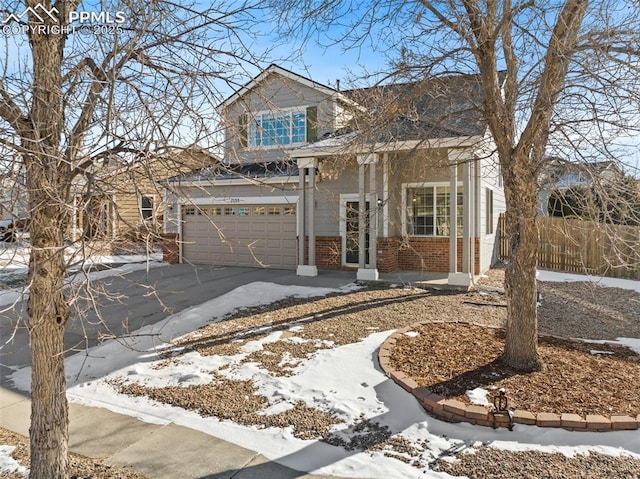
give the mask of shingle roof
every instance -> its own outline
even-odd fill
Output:
[[[366,108],[355,115],[353,128],[372,141],[383,142],[387,141],[432,139],[438,138],[480,136],[485,134],[487,127],[483,114],[483,89],[479,75],[457,75],[401,84],[394,84],[342,92]],[[501,74],[500,81],[503,81],[505,75]]]
[[[228,165],[218,164],[192,171],[186,174],[167,179],[169,183],[193,182],[207,182],[236,179],[261,180],[273,178],[286,178],[294,176],[298,176],[298,170],[295,162],[287,161],[274,161],[276,162],[246,164]]]

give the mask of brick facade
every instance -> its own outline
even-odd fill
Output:
[[[179,238],[177,233],[166,233],[161,236],[162,240],[161,245],[163,256],[163,261],[172,264],[176,264],[180,262],[179,251]]]
[[[379,272],[384,273],[399,271],[449,272],[449,237],[412,237],[404,241],[399,237],[377,238],[377,265]],[[316,266],[320,269],[334,270],[353,269],[342,265],[342,238],[338,236],[316,236]],[[476,237],[475,244],[475,272],[479,273],[480,255],[480,241]],[[458,271],[462,271],[462,239],[458,237]],[[308,261],[308,249],[305,255],[305,261]],[[306,238],[305,248],[308,248],[308,239]]]
[[[401,242],[400,238],[390,237],[392,238],[378,238],[377,245],[378,254],[377,257],[377,266],[380,273],[390,273],[399,270],[399,254]]]
[[[321,236],[316,236],[316,264],[319,269],[338,270],[342,269],[342,241],[341,237]]]
[[[398,269],[405,271],[449,272],[449,262],[450,258],[449,249],[449,237],[412,237],[400,244],[398,256]],[[475,239],[475,261],[474,270],[477,274],[480,269],[480,242],[478,238]],[[457,262],[457,267],[458,271],[462,271],[462,257],[463,243],[462,238],[458,238],[457,243],[457,249],[458,253]]]

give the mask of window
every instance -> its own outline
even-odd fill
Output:
[[[490,188],[486,188],[485,203],[486,225],[486,234],[489,235],[494,234],[494,229],[493,206],[493,192]]]
[[[410,235],[423,236],[450,236],[450,186],[434,186],[407,188],[406,193],[406,233]],[[457,189],[457,236],[462,236],[463,214],[463,189],[460,185]]]
[[[249,123],[248,134],[248,145],[251,147],[288,145],[304,143],[307,137],[306,126],[306,110],[301,111],[291,110],[292,111],[268,112],[264,112],[257,114],[254,120]]]
[[[269,206],[268,209],[268,215],[280,215],[281,213],[281,208],[277,206]]]
[[[142,220],[149,220],[153,218],[153,197],[149,196],[140,196],[140,212]]]
[[[238,207],[238,216],[250,216],[251,212],[251,211],[250,207]]]
[[[185,207],[184,210],[184,215],[188,216],[195,215],[196,213],[196,208],[194,207]]]
[[[253,211],[254,216],[264,216],[265,214],[265,207],[263,206],[255,206],[254,209],[254,213]]]
[[[233,207],[224,207],[224,215],[227,216],[235,216],[236,214],[236,209]]]
[[[289,216],[295,216],[296,214],[296,206],[294,205],[292,206],[285,206],[284,209],[284,215]]]

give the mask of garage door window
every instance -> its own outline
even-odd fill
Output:
[[[266,208],[263,206],[256,206],[255,208],[254,206],[253,215],[256,216],[264,216],[265,214]]]
[[[250,216],[251,211],[249,207],[238,207],[238,216]]]
[[[268,215],[280,215],[281,213],[281,208],[278,206],[269,206],[268,209]]]
[[[224,210],[224,215],[227,216],[232,216],[236,215],[236,209],[233,207],[225,207]]]
[[[295,216],[296,214],[296,206],[285,206],[284,209],[284,215],[289,216]]]

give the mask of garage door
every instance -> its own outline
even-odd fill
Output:
[[[238,266],[255,266],[275,268],[295,268],[297,264],[296,219],[296,205],[260,204],[236,206],[194,206],[183,207],[183,260],[195,264],[208,264]]]

